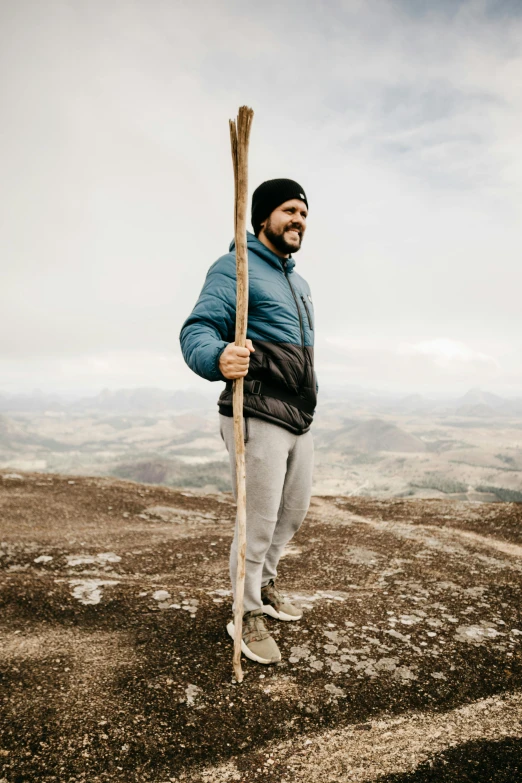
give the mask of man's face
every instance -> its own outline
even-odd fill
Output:
[[[297,252],[301,246],[302,238],[305,232],[308,210],[305,203],[299,199],[293,199],[285,202],[275,209],[262,224],[261,231],[274,247],[281,253],[285,255]]]

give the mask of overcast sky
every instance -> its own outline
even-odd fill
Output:
[[[310,202],[309,227],[296,266],[312,286],[317,324],[316,360],[320,384],[355,384],[405,392],[460,391],[476,386],[506,394],[522,394],[522,89],[522,2],[495,0],[342,0],[326,2],[123,0],[18,0],[0,5],[1,122],[0,127],[1,214],[0,391],[88,391],[127,386],[204,387],[183,364],[178,343],[179,328],[195,303],[209,265],[227,250],[233,231],[233,181],[227,121],[243,102],[255,108],[250,160],[250,192],[264,179],[286,175],[304,185]]]

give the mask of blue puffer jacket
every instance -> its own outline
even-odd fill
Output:
[[[312,421],[317,398],[317,388],[313,364],[314,323],[312,301],[308,284],[295,270],[294,258],[283,259],[272,252],[252,234],[248,233],[249,303],[247,337],[251,339],[256,351],[250,355],[249,372],[245,379],[244,416],[256,417],[278,424],[297,434],[307,433]],[[180,339],[183,355],[189,367],[200,376],[211,381],[226,381],[218,366],[220,356],[227,344],[235,340],[236,274],[235,242],[231,242],[229,253],[218,259],[211,267],[196,305],[181,329]],[[218,401],[220,412],[232,416],[232,384],[229,380]]]

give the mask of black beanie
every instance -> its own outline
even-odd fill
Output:
[[[266,181],[257,187],[252,196],[252,201],[251,220],[255,235],[258,235],[261,227],[261,223],[272,213],[272,211],[285,202],[294,199],[300,199],[308,206],[308,202],[304,189],[296,182],[290,179],[281,178]]]

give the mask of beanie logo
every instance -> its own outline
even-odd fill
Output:
[[[305,195],[302,193],[298,194],[300,195],[300,199],[301,197],[304,201],[305,198]]]

